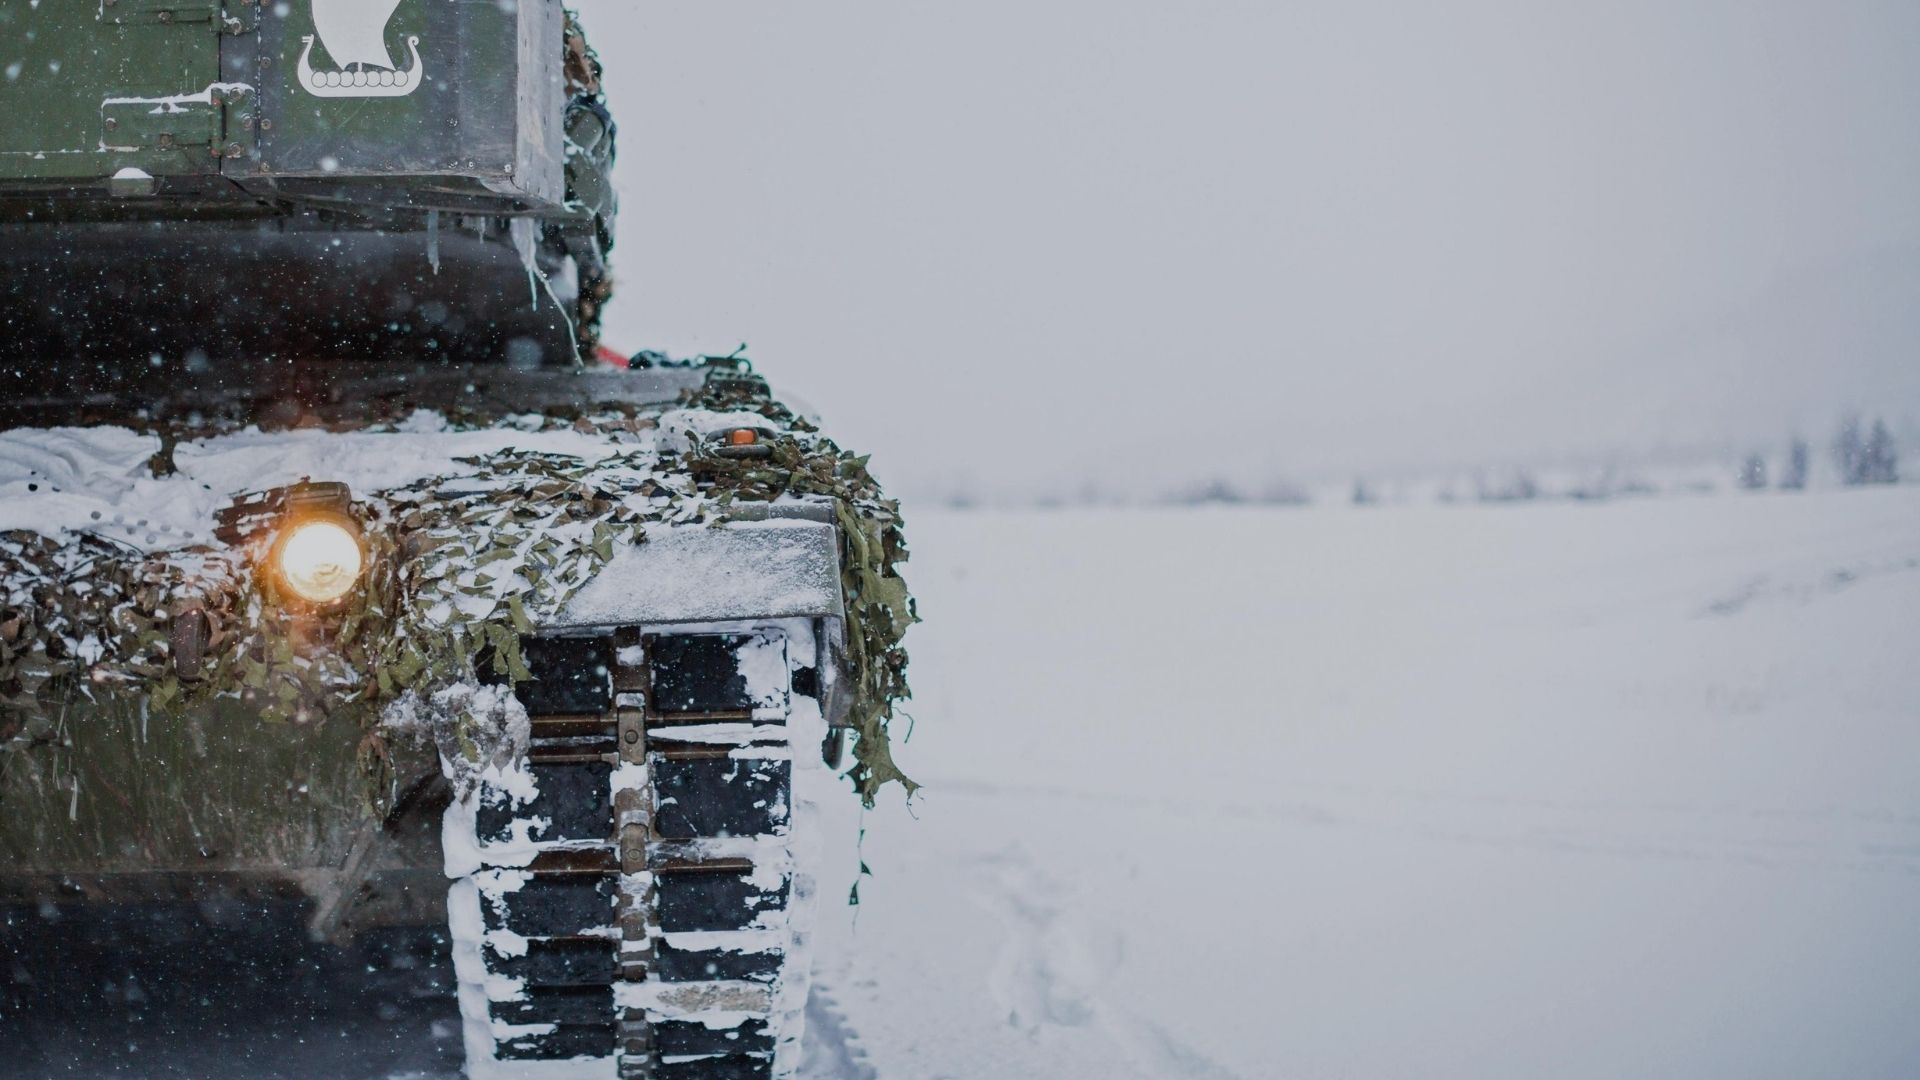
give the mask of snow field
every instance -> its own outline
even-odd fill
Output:
[[[838,908],[857,864],[850,844],[827,854],[818,974],[845,1038],[808,1075],[889,1077],[1912,1077],[1920,1069],[1920,579],[1920,490],[1911,488],[1502,506],[910,513],[910,576],[927,622],[909,637],[920,726],[899,757],[927,789],[908,812],[894,796],[865,816],[844,796],[824,800],[830,833],[867,827],[862,907]]]

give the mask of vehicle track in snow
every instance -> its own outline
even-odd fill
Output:
[[[989,989],[1007,1013],[1009,1025],[1032,1033],[1043,1026],[1093,1027],[1124,1053],[1145,1076],[1176,1076],[1200,1080],[1234,1080],[1235,1075],[1152,1020],[1115,1004],[1102,991],[1126,960],[1125,939],[1117,932],[1098,933],[1063,916],[1071,898],[1031,855],[1017,845],[983,859],[980,879],[994,886],[981,898],[999,912],[1009,930],[990,977]]]
[[[806,1007],[807,1023],[802,1064],[800,1074],[801,1080],[878,1080],[878,1073],[868,1060],[867,1052],[852,1028],[830,988],[815,980]]]

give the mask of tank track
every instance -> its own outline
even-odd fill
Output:
[[[523,650],[536,678],[517,691],[531,718],[531,748],[519,768],[489,776],[449,810],[444,840],[450,852],[470,852],[449,891],[449,913],[470,1077],[616,1077],[622,1080],[727,1080],[791,1076],[799,1061],[809,970],[805,947],[814,885],[794,841],[809,832],[811,803],[795,798],[795,769],[821,769],[820,663],[812,623],[798,621],[655,635],[631,630],[600,637],[527,638]]]

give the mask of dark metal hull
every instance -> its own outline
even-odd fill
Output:
[[[305,360],[339,358],[411,362],[503,363],[521,368],[572,363],[575,359],[571,318],[576,299],[566,278],[531,273],[499,226],[488,237],[455,226],[450,215],[447,227],[428,232],[330,228],[309,216],[223,223],[145,222],[0,226],[0,367],[6,368],[9,394],[46,394],[71,389],[78,379],[89,392],[135,391],[213,371],[235,381],[255,377],[256,371]]]
[[[107,697],[93,703],[78,699],[56,714],[45,736],[0,752],[0,905],[140,905],[206,899],[307,901],[312,904],[316,932],[342,939],[372,925],[443,922],[445,896],[437,829],[447,793],[432,752],[399,748],[377,758],[358,709],[304,725],[265,723],[247,706],[231,699],[187,711],[150,715],[135,697]]]

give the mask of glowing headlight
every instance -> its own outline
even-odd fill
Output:
[[[283,585],[298,598],[312,604],[329,604],[344,598],[356,585],[364,566],[364,556],[359,537],[347,524],[326,518],[315,518],[291,523],[274,548],[275,569]]]

